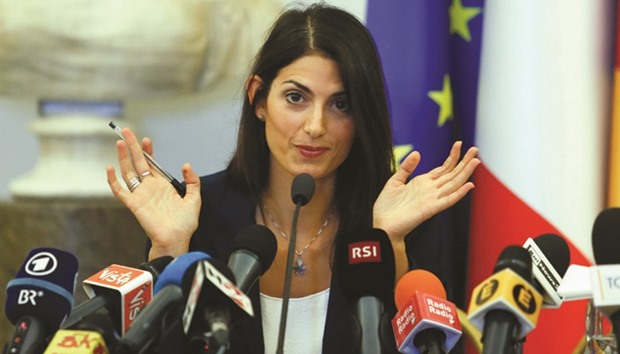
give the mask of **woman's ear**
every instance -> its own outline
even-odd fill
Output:
[[[252,105],[254,103],[254,99],[257,92],[262,85],[264,81],[257,75],[251,75],[246,82],[246,89],[249,101]],[[259,120],[264,120],[265,115],[264,108],[264,102],[256,102],[255,106],[255,114]]]

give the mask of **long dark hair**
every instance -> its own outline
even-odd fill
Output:
[[[358,227],[370,227],[372,223],[372,205],[391,173],[393,166],[392,141],[384,78],[378,54],[373,39],[364,25],[352,15],[335,7],[324,4],[314,4],[304,9],[289,9],[280,16],[273,26],[264,44],[255,59],[251,73],[260,77],[263,83],[257,90],[251,104],[246,91],[242,110],[236,150],[227,168],[227,174],[232,184],[247,194],[255,203],[259,203],[261,195],[267,184],[269,169],[269,152],[265,136],[265,124],[255,116],[255,104],[266,99],[273,81],[281,69],[304,55],[318,54],[334,60],[338,65],[356,129],[356,134],[349,156],[338,169],[335,202],[341,216],[340,227],[345,230]]]

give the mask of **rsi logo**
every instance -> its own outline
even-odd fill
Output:
[[[363,241],[349,244],[348,249],[349,260],[349,264],[368,263],[372,262],[377,263],[381,262],[381,252],[380,243],[377,241]]]
[[[25,266],[25,270],[29,275],[36,276],[43,276],[48,275],[55,271],[58,265],[58,261],[54,255],[48,252],[40,252],[31,257],[27,262]]]
[[[37,297],[41,298],[44,294],[43,291],[38,291],[30,289],[21,289],[18,295],[18,299],[17,301],[18,305],[22,305],[31,304],[32,306],[36,306],[37,304]]]

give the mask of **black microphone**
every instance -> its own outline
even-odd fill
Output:
[[[254,316],[251,300],[234,284],[234,276],[231,270],[223,263],[213,259],[203,260],[199,266],[203,268],[205,280],[196,303],[193,318],[189,327],[188,336],[188,353],[208,353],[218,349],[222,353],[230,347],[229,338],[229,330],[232,324],[232,318],[238,319],[245,314]]]
[[[228,266],[234,275],[237,287],[242,291],[247,293],[256,281],[271,265],[275,257],[277,249],[277,242],[273,233],[270,229],[262,225],[251,225],[241,231],[234,241],[233,250],[228,260]]]
[[[292,222],[291,233],[289,239],[289,246],[288,250],[283,291],[283,297],[276,354],[283,354],[284,340],[290,294],[292,271],[296,245],[297,229],[297,225],[300,208],[308,203],[311,199],[315,190],[315,185],[313,177],[305,172],[296,176],[292,182],[291,191],[291,198],[296,207],[294,213]]]
[[[6,316],[15,326],[14,333],[6,347],[7,353],[15,354],[26,353],[41,353],[47,344],[47,337],[51,336],[59,327],[60,323],[69,312],[73,304],[73,294],[78,267],[78,262],[76,257],[67,252],[53,248],[36,248],[29,253],[14,279],[7,283],[7,299],[5,305]]]
[[[334,275],[353,311],[358,327],[354,328],[356,335],[353,352],[365,354],[386,352],[386,348],[395,348],[394,335],[385,335],[391,331],[390,320],[387,316],[385,309],[387,304],[391,304],[393,300],[393,290],[395,286],[395,260],[392,246],[387,234],[382,229],[364,229],[348,234],[346,239],[338,243],[336,250]]]
[[[570,263],[570,250],[567,242],[561,236],[550,233],[541,235],[533,239],[529,237],[523,246],[530,254],[532,261],[533,279],[532,284],[539,292],[543,297],[543,308],[559,308],[564,300],[558,293],[558,289]]]
[[[534,328],[539,315],[542,302],[542,295],[531,285],[532,279],[532,260],[527,250],[518,246],[508,246],[501,253],[494,269],[494,274],[476,287],[471,298],[468,316],[473,325],[482,330],[483,354],[514,353],[515,344]]]
[[[591,268],[591,276],[593,300],[594,306],[607,316],[611,322],[614,335],[619,342],[620,338],[620,242],[618,242],[618,237],[620,229],[620,208],[608,208],[599,213],[594,223],[592,233],[592,245],[596,266]]]
[[[147,271],[152,275],[154,285],[158,280],[162,272],[174,259],[174,257],[167,255],[161,256],[150,261],[144,262],[136,268]]]
[[[620,230],[620,208],[609,208],[600,212],[597,216],[594,222],[592,232],[592,244],[595,261],[597,265],[603,265],[620,264],[620,242],[618,242],[618,234]]]
[[[115,331],[120,335],[124,334],[142,309],[151,301],[154,279],[159,277],[160,272],[174,259],[170,256],[163,256],[140,265],[139,269],[113,264],[107,267],[83,281],[84,288],[91,298],[76,306],[61,325],[62,329],[72,329],[90,315],[106,310],[115,325]]]
[[[196,288],[200,289],[201,285],[193,286],[203,278],[196,274],[197,266],[200,260],[209,259],[209,255],[202,252],[188,252],[174,259],[161,273],[159,279],[154,288],[155,295],[152,300],[141,312],[127,332],[119,340],[115,351],[119,354],[128,354],[143,353],[160,350],[164,354],[168,348],[176,348],[180,352],[184,352],[185,338],[183,331],[181,317],[186,315],[183,311],[183,303],[191,294],[197,292]]]

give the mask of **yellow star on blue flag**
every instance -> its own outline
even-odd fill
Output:
[[[453,113],[452,90],[449,75],[445,74],[443,80],[443,86],[441,91],[430,91],[427,95],[440,106],[439,115],[437,122],[437,126],[442,127],[446,122],[446,121],[453,118]]]
[[[471,41],[471,35],[469,27],[469,21],[478,15],[481,11],[481,9],[476,7],[464,7],[461,0],[453,0],[449,8],[450,26],[450,33],[456,33],[468,42]]]

